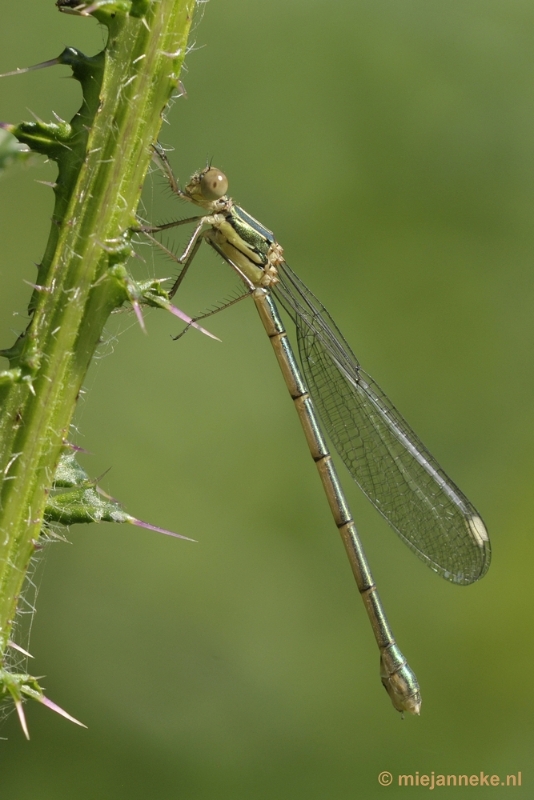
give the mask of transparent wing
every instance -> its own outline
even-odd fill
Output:
[[[368,498],[410,548],[432,569],[454,583],[469,584],[482,577],[489,567],[491,550],[485,525],[474,507],[448,477],[374,381],[363,370],[327,311],[285,263],[280,269],[280,282],[272,291],[296,324],[298,346],[303,372],[315,405],[337,451],[354,479]]]

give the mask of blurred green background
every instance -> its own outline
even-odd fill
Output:
[[[468,589],[448,585],[415,559],[341,472],[394,632],[422,684],[422,716],[400,720],[380,684],[375,643],[291,403],[251,301],[209,320],[222,345],[193,332],[172,343],[179,326],[167,315],[149,312],[145,337],[127,312],[112,318],[78,406],[74,440],[92,454],[82,458],[92,476],[112,468],[101,483],[136,516],[199,539],[194,545],[125,526],[74,527],[67,543],[49,546],[35,577],[39,592],[30,648],[49,696],[90,727],[80,729],[35,704],[26,706],[32,740],[26,743],[12,714],[0,730],[1,797],[46,799],[341,800],[405,796],[421,790],[379,786],[378,773],[500,774],[523,772],[523,788],[490,788],[491,796],[532,796],[533,692],[531,683],[533,584],[534,206],[533,6],[520,0],[337,0],[213,1],[199,7],[184,79],[188,97],[175,102],[160,136],[182,181],[209,158],[229,175],[233,197],[276,233],[292,266],[328,307],[359,357],[485,518],[492,537],[494,559],[487,578]],[[36,158],[31,168],[17,167],[0,183],[0,347],[10,346],[23,325],[35,267],[45,248],[53,194],[36,180],[54,180],[55,167]],[[50,59],[69,44],[93,54],[105,40],[95,21],[60,15],[49,0],[21,11],[20,4],[4,4],[0,32],[0,72]],[[0,119],[72,117],[81,96],[66,67],[1,80]],[[178,305],[195,314],[232,291],[236,283],[211,252],[206,252],[187,281]],[[146,215],[158,220],[188,214],[153,177],[145,192]],[[173,275],[174,266],[155,261],[146,247],[135,273]],[[440,789],[452,797],[473,797],[475,788]]]

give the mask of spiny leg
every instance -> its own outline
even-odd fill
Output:
[[[192,218],[199,221],[195,230],[190,238],[182,255],[178,257],[168,248],[151,234],[150,230],[142,229],[147,238],[176,263],[180,265],[181,269],[179,274],[169,293],[169,298],[172,298],[177,291],[184,278],[186,273],[196,254],[205,235],[202,231],[202,228],[205,223],[206,217]],[[165,228],[159,227],[155,230],[158,231]],[[165,227],[171,227],[170,223],[169,225]]]
[[[177,263],[181,264],[182,268],[178,276],[169,292],[169,298],[171,298],[175,295],[183,280],[201,244],[204,235],[195,233],[190,240],[185,250],[180,259],[177,259]],[[186,259],[184,264],[182,259]]]
[[[172,337],[174,341],[179,339],[188,331],[192,324],[205,319],[231,307],[251,295],[254,290],[249,289],[243,294],[208,312],[206,312],[198,316],[192,318],[190,322],[186,326],[181,333],[174,337]]]
[[[183,225],[201,221],[202,220],[206,220],[206,217],[202,215],[196,215],[198,216],[191,217],[181,220],[177,220],[162,224],[153,226],[147,225],[140,225],[140,226],[131,228],[132,232],[148,234],[159,232]]]
[[[164,150],[159,142],[152,145],[154,153],[153,159],[164,174],[168,182],[170,188],[173,193],[182,199],[191,200],[182,191],[179,186],[168,159]]]

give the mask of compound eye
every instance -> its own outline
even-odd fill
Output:
[[[201,194],[207,201],[214,201],[219,199],[225,195],[228,189],[228,180],[224,174],[219,170],[215,168],[210,168],[201,176],[200,183]]]

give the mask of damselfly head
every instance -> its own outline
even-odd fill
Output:
[[[214,201],[223,197],[226,193],[228,189],[228,180],[224,174],[216,168],[212,167],[203,172],[200,177],[200,184],[201,192],[204,198],[210,201]]]
[[[228,180],[224,174],[218,169],[214,167],[206,167],[205,169],[193,175],[184,192],[192,201],[206,209],[215,212],[222,209],[228,202],[225,196],[228,189]]]

